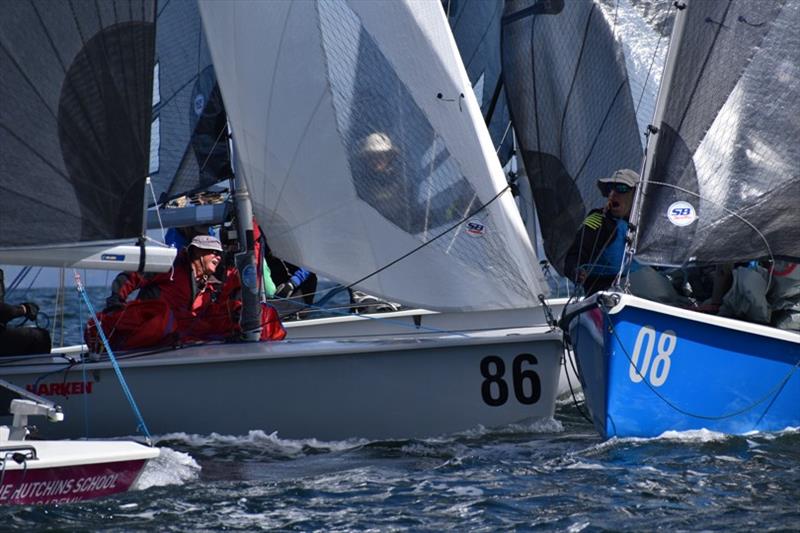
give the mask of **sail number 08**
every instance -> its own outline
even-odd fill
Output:
[[[654,328],[650,326],[645,326],[640,329],[635,342],[633,352],[630,359],[629,378],[634,383],[640,383],[647,375],[649,369],[649,383],[656,388],[663,385],[667,380],[671,366],[671,356],[676,347],[677,341],[675,332],[671,330],[664,331],[659,337]],[[638,359],[643,355],[643,360],[640,368]],[[657,343],[657,351],[653,360],[653,352]]]
[[[481,387],[481,392],[483,400],[488,406],[499,406],[505,404],[509,396],[509,387],[504,377],[506,368],[502,357],[491,355],[482,359],[480,363],[480,370],[484,380]],[[512,374],[511,378],[513,391],[516,398],[520,403],[528,405],[536,403],[540,399],[541,393],[541,382],[537,373],[529,367],[523,368],[523,364],[534,365],[539,361],[531,354],[524,353],[516,356],[512,363]]]

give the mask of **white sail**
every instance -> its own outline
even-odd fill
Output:
[[[357,287],[392,300],[433,309],[486,309],[530,306],[542,290],[537,261],[516,209],[504,177],[443,12],[438,2],[201,2],[201,13],[233,133],[239,171],[251,189],[255,213],[276,255],[345,283],[362,280]]]

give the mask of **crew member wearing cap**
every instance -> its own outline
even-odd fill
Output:
[[[352,162],[353,177],[357,195],[390,222],[408,233],[415,234],[458,221],[468,214],[470,207],[477,208],[472,202],[477,196],[470,183],[461,177],[440,190],[424,191],[420,190],[430,177],[431,165],[412,162],[412,156],[404,154],[385,132],[372,132],[360,142]]]
[[[103,315],[109,315],[124,308],[128,297],[135,290],[139,290],[137,301],[159,300],[165,303],[174,318],[175,332],[180,340],[222,338],[236,334],[235,327],[238,322],[233,315],[233,306],[219,300],[221,283],[214,274],[222,259],[222,245],[216,237],[209,235],[199,235],[194,237],[187,248],[179,251],[171,271],[165,273],[145,274],[126,272],[119,274],[112,283],[112,293],[107,299]],[[237,312],[240,303],[236,302]],[[224,312],[229,308],[231,313]]]
[[[621,266],[625,247],[625,242],[635,189],[639,182],[639,175],[631,169],[621,169],[614,172],[611,176],[598,179],[597,184],[603,196],[607,198],[606,206],[589,211],[566,256],[565,263],[565,273],[574,281],[583,285],[587,295],[610,287]],[[631,271],[637,270],[640,266],[634,262],[631,266]]]

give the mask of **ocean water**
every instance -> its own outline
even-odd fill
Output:
[[[704,431],[669,433],[653,439],[614,439],[603,442],[569,399],[559,404],[554,420],[534,425],[487,429],[478,427],[462,433],[418,440],[348,441],[288,440],[256,430],[243,435],[162,435],[155,437],[162,454],[146,468],[134,491],[103,500],[55,506],[0,508],[2,530],[192,531],[196,530],[375,531],[492,531],[515,530],[592,531],[611,530],[797,530],[800,517],[800,429],[788,429],[780,433],[730,436]],[[67,343],[79,339],[74,321],[86,315],[67,297]],[[38,290],[27,295],[47,307],[48,291]],[[92,299],[101,305],[104,289],[91,290]],[[10,297],[21,302],[22,292]]]

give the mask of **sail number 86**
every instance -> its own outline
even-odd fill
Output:
[[[482,359],[480,363],[480,370],[484,380],[481,387],[481,392],[483,400],[488,406],[499,406],[505,404],[509,396],[509,387],[504,377],[506,368],[503,359],[495,355],[491,355]],[[534,365],[539,361],[531,354],[520,354],[515,357],[512,364],[512,374],[511,378],[514,395],[520,403],[528,405],[536,403],[541,395],[541,382],[537,373],[529,367],[523,368],[523,364]]]

